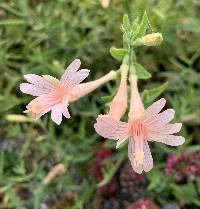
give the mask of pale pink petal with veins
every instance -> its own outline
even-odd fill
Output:
[[[71,88],[77,85],[83,81],[86,77],[88,77],[90,71],[87,69],[84,69],[80,70],[71,75],[67,82],[64,83],[64,84],[67,88]],[[62,81],[61,83],[63,83]]]
[[[154,117],[148,118],[150,119],[145,119],[144,121],[147,125],[151,127],[156,128],[162,127],[162,126],[167,124],[168,123],[174,118],[175,112],[173,109],[168,109],[164,111],[163,112],[153,116]]]
[[[182,124],[180,123],[175,123],[173,124],[167,124],[157,129],[155,133],[160,134],[166,135],[171,134],[177,133],[181,130]],[[153,132],[155,131],[153,130],[152,130]]]
[[[184,137],[180,136],[178,136],[170,134],[168,135],[156,133],[151,133],[150,131],[147,136],[149,141],[154,141],[159,142],[172,146],[177,146],[182,145],[185,141]]]
[[[141,163],[140,164],[136,164],[135,159],[135,154],[136,150],[135,143],[134,139],[130,137],[129,141],[128,150],[128,156],[134,171],[140,174],[141,174],[143,170],[146,172],[150,171],[153,167],[153,160],[148,143],[146,142],[148,141],[144,141],[143,150],[144,156]]]
[[[87,77],[88,77],[90,71],[88,69],[84,69],[78,70],[80,66],[81,63],[79,59],[75,59],[68,67],[65,71],[62,77],[61,78],[60,82],[68,88],[74,87],[75,86],[80,83]]]
[[[29,83],[24,83],[20,84],[20,90],[24,93],[29,94],[33,96],[39,96],[45,94],[47,94],[55,90],[55,89],[59,83],[59,81],[58,80],[53,77],[49,76],[47,80],[47,77],[43,76],[42,77],[34,74],[28,74],[24,76],[25,78]],[[55,79],[56,80],[58,81],[56,83]]]
[[[30,83],[42,88],[47,88],[51,89],[55,87],[55,86],[59,84],[59,80],[51,76],[47,75],[40,76],[33,74],[27,74],[23,76],[25,77],[24,78]]]
[[[128,156],[132,166],[133,170],[138,173],[141,174],[143,170],[143,168],[142,164],[138,164],[138,166],[135,162],[135,152],[136,152],[135,148],[136,150],[135,145],[135,141],[132,136],[131,138],[130,136],[128,146]]]
[[[20,83],[20,90],[24,93],[29,94],[33,96],[39,96],[43,94],[46,94],[50,91],[46,89],[47,90],[41,89],[36,87],[35,85],[26,83],[22,83],[21,85]]]
[[[153,160],[149,146],[147,141],[145,141],[144,144],[144,155],[143,168],[145,172],[149,172],[153,167]]]
[[[177,133],[181,130],[182,124],[180,123],[176,123],[174,124],[167,124],[159,128],[154,128],[148,129],[148,131],[147,136],[148,140],[152,141],[156,141],[160,140],[166,136],[169,135]]]
[[[68,119],[70,118],[70,114],[67,107],[61,107],[63,108],[62,111],[64,116]]]
[[[51,106],[46,100],[46,99],[42,97],[38,97],[34,99],[26,106],[27,110],[23,112],[28,113],[30,113],[35,121],[36,120],[38,119],[43,115],[50,111],[52,107]]]
[[[155,115],[156,115],[162,110],[166,103],[166,100],[163,98],[161,98],[161,99],[155,102],[146,109],[145,112],[144,117],[146,120],[153,117]]]
[[[67,68],[64,73],[61,77],[60,81],[65,84],[66,83],[67,83],[70,78],[72,74],[76,73],[80,67],[81,63],[80,59],[75,59]]]
[[[97,119],[97,121],[94,125],[94,127],[97,133],[105,138],[118,140],[119,139],[123,139],[128,137],[128,127],[127,123],[126,123],[119,121],[118,121],[107,115],[99,115]]]
[[[61,123],[62,119],[62,112],[63,114],[62,109],[62,104],[56,104],[52,107],[51,114],[51,119],[58,125]]]

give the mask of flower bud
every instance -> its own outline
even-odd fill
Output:
[[[149,34],[141,38],[141,43],[147,46],[159,46],[163,40],[162,34],[160,33],[151,33],[153,34]]]
[[[100,0],[100,2],[103,8],[107,8],[109,6],[110,2],[110,0]]]
[[[22,115],[18,114],[20,115],[16,114],[10,114],[6,116],[6,120],[10,122],[28,122],[32,120],[26,117],[27,116]]]

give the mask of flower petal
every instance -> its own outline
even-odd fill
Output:
[[[27,83],[22,83],[21,85],[20,83],[20,88],[21,92],[32,95],[33,96],[39,96],[43,94],[48,93],[46,91],[39,88],[35,87],[35,85]]]
[[[80,67],[81,63],[80,59],[75,59],[67,68],[62,76],[60,80],[61,82],[66,83],[71,76],[72,75],[77,71],[78,71],[79,67]]]
[[[154,117],[145,121],[148,126],[153,129],[154,128],[162,127],[163,126],[170,122],[174,117],[175,111],[172,109],[168,109],[159,114],[154,116]]]
[[[27,74],[23,76],[25,77],[24,78],[30,83],[33,84],[38,87],[41,88],[43,88],[51,90],[55,88],[56,86],[54,81],[53,83],[51,78],[50,80],[51,75],[50,77],[49,75],[47,80],[47,75],[44,76],[44,77],[36,75],[37,74]],[[54,80],[56,79],[55,77]]]
[[[149,146],[147,141],[144,141],[144,148],[143,146],[144,152],[144,156],[143,167],[145,172],[149,172],[153,167],[153,160]]]
[[[155,102],[151,105],[145,110],[145,118],[146,120],[152,118],[153,116],[158,114],[162,109],[165,105],[166,104],[166,100],[163,98],[161,98],[161,99]]]
[[[51,110],[51,105],[44,100],[46,99],[42,97],[38,97],[34,99],[26,106],[27,110],[23,112],[29,113],[31,114],[34,120],[38,120],[41,116],[45,114]]]
[[[128,156],[131,163],[133,169],[136,173],[141,174],[143,170],[143,166],[141,165],[137,166],[136,167],[134,162],[135,156],[135,142],[133,138],[131,137],[129,138],[128,151]]]
[[[88,77],[90,71],[87,69],[82,69],[78,71],[72,75],[71,76],[68,80],[67,82],[67,86],[72,87],[80,83],[87,77]]]
[[[20,90],[24,93],[29,94],[35,96],[39,96],[44,94],[48,94],[55,90],[56,87],[58,83],[56,85],[55,81],[55,77],[53,83],[51,78],[50,80],[51,75],[50,77],[49,75],[47,80],[46,77],[42,77],[34,74],[26,74],[28,75],[24,75],[25,79],[29,82],[31,83],[24,83],[20,84]],[[57,81],[59,82],[58,79]]]
[[[149,132],[147,135],[147,139],[150,141],[154,141],[164,143],[168,145],[174,146],[178,146],[183,144],[185,140],[184,137],[180,136],[173,135],[171,134],[165,134],[157,132]],[[170,133],[170,131],[167,132]]]
[[[52,107],[51,115],[51,119],[58,125],[60,125],[62,120],[62,104],[57,104]]]
[[[173,146],[177,146],[181,145],[185,142],[185,138],[181,136],[167,135],[169,136],[167,136],[160,141],[161,142],[168,145]]]
[[[131,163],[133,169],[136,173],[141,174],[144,169],[145,172],[149,172],[153,167],[153,160],[149,146],[147,141],[144,141],[143,152],[144,152],[144,156],[143,163],[139,165],[136,166],[135,161],[134,163],[135,157],[135,142],[133,138],[131,138],[129,139],[128,152],[128,156]]]
[[[118,121],[107,115],[99,115],[97,119],[97,123],[94,124],[94,127],[95,129],[98,134],[105,138],[114,139],[123,139],[128,137],[128,124],[120,121]]]
[[[73,87],[78,84],[82,82],[89,74],[90,71],[87,69],[83,69],[78,71],[79,68],[81,63],[79,59],[75,59],[67,68],[61,78],[60,82],[66,86],[67,87]]]
[[[167,124],[161,127],[156,127],[158,128],[152,127],[154,128],[149,128],[146,134],[147,139],[150,141],[155,141],[159,142],[164,138],[169,135],[179,132],[182,126],[182,124],[180,123],[176,123],[174,124]]]
[[[59,80],[52,76],[48,75],[42,75],[43,78],[54,86],[60,85],[59,84]]]
[[[154,131],[156,132],[163,135],[167,135],[177,133],[181,130],[182,124],[183,123],[176,123],[172,124],[167,124],[162,127],[159,128]]]
[[[70,118],[70,114],[67,107],[62,107],[62,112],[63,114],[67,119]]]

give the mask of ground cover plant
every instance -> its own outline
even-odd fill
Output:
[[[156,1],[134,0],[130,1],[120,0],[110,1],[108,7],[102,7],[100,1],[79,0],[38,1],[15,0],[11,1],[0,1],[0,49],[0,118],[0,208],[117,208],[181,208],[194,209],[200,207],[200,181],[199,177],[200,167],[200,137],[199,133],[200,115],[200,99],[199,95],[200,83],[199,48],[199,14],[200,4],[197,0],[187,1],[171,0],[166,4],[166,0]],[[157,143],[149,145],[156,159],[153,170],[146,174],[140,175],[133,172],[130,164],[127,160],[127,144],[115,152],[115,142],[103,139],[96,134],[93,126],[99,113],[106,113],[105,104],[109,102],[116,92],[120,81],[120,76],[91,94],[70,105],[69,109],[72,116],[70,120],[64,119],[60,127],[54,124],[48,115],[37,121],[22,113],[31,98],[22,94],[19,89],[20,83],[24,82],[22,75],[32,73],[43,75],[48,74],[59,78],[66,66],[76,58],[81,58],[83,68],[89,68],[91,72],[86,81],[94,80],[113,70],[119,69],[120,63],[109,54],[111,46],[122,48],[122,33],[120,29],[122,18],[126,12],[133,21],[138,15],[141,19],[146,9],[150,23],[147,29],[147,33],[158,32],[162,33],[164,41],[159,47],[150,47],[142,46],[135,51],[138,60],[152,75],[151,79],[141,81],[139,87],[143,91],[141,95],[146,107],[161,96],[167,99],[168,106],[176,110],[175,120],[183,123],[181,134],[186,138],[186,142],[181,147],[176,149]]]

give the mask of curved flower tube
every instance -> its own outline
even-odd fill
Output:
[[[128,66],[126,64],[122,64],[120,68],[121,72],[121,78],[120,85],[116,94],[112,101],[109,105],[110,109],[108,115],[109,115],[113,118],[117,120],[120,120],[123,115],[125,114],[127,107],[127,84]]]

